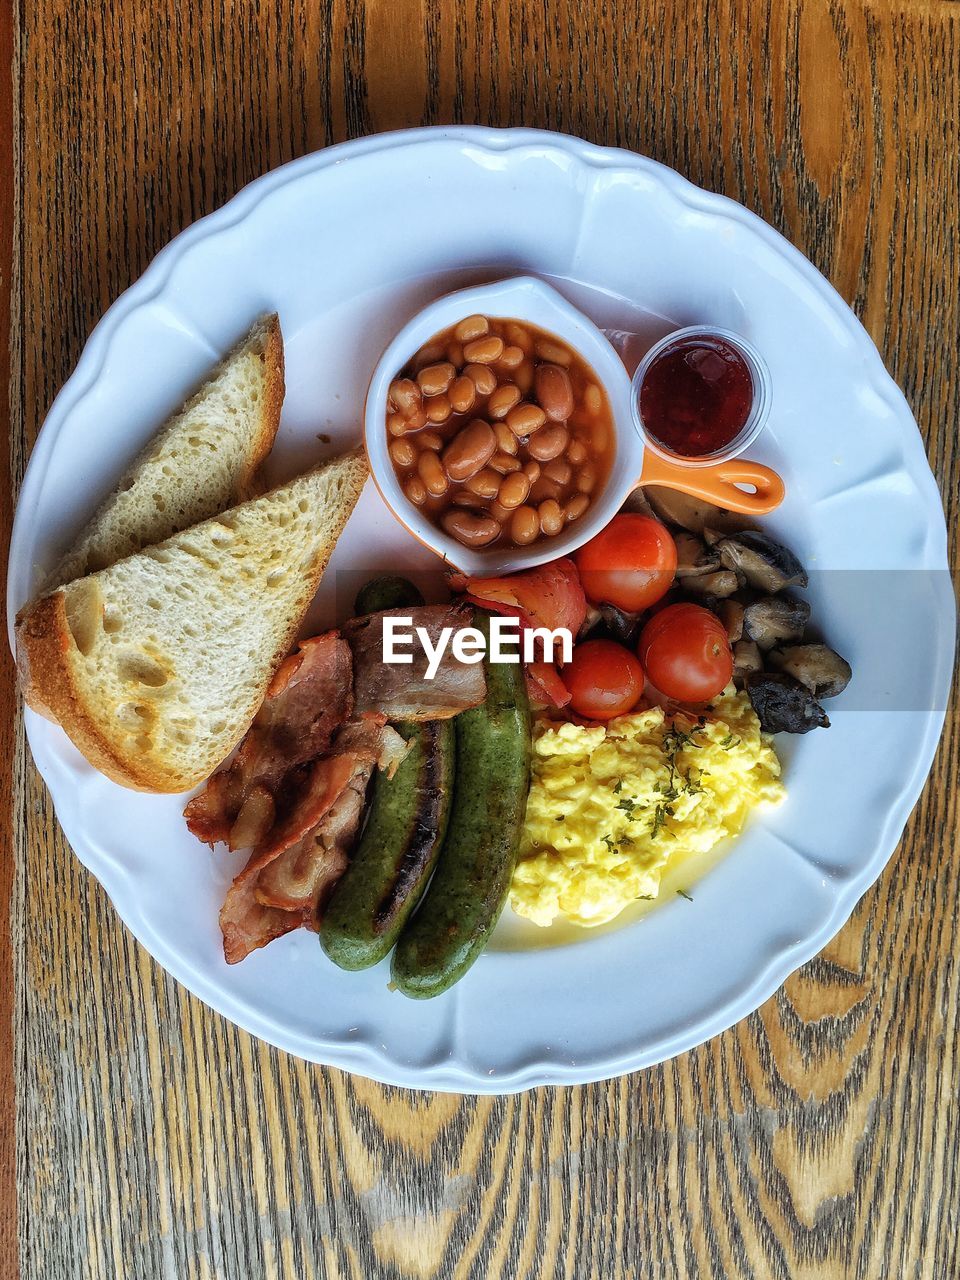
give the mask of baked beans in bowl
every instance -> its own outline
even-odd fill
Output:
[[[734,509],[760,513],[776,505],[775,473],[739,459],[716,467],[688,468],[645,451],[627,370],[605,334],[553,287],[534,277],[517,277],[448,294],[415,315],[386,348],[370,381],[364,413],[364,439],[372,475],[389,509],[421,542],[463,572],[503,573],[568,555],[605,527],[637,483],[654,483],[682,489]]]
[[[609,402],[592,368],[574,348],[557,336],[519,319],[502,319],[477,312],[431,336],[390,384],[384,424],[391,461],[405,496],[441,529],[465,547],[481,548],[504,542],[519,547],[554,538],[587,512],[594,494],[605,485],[613,454],[614,428]]]

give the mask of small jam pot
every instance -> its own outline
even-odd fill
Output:
[[[632,378],[635,417],[649,448],[671,463],[695,467],[713,465],[739,456],[756,438],[767,421],[770,404],[770,374],[761,356],[744,338],[730,331],[710,326],[692,326],[675,331],[659,341],[645,355]]]

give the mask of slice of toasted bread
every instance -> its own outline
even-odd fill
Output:
[[[17,625],[18,666],[28,702],[51,714],[91,763],[116,782],[143,791],[184,792],[210,774],[232,750],[249,726],[276,669],[293,642],[338,537],[360,495],[368,469],[359,450],[100,571],[56,589],[23,610]]]
[[[99,570],[250,497],[253,475],[271,448],[277,431],[284,394],[284,351],[278,315],[264,315],[209,376],[201,387],[150,441],[124,473],[115,491],[107,498],[43,585],[46,590]]]

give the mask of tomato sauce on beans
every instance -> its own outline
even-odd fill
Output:
[[[608,401],[592,369],[572,347],[553,335],[525,322],[471,315],[431,338],[396,375],[388,394],[386,427],[392,464],[407,498],[427,513],[434,524],[468,547],[484,547],[499,543],[525,545],[556,536],[585,513],[606,482],[613,460],[614,426]]]

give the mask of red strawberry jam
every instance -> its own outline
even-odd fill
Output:
[[[745,359],[735,347],[722,338],[703,335],[692,335],[667,346],[651,363],[645,374],[640,388],[639,407],[645,430],[668,450],[683,457],[706,457],[725,450],[742,430],[751,412],[754,394],[752,377]]]

